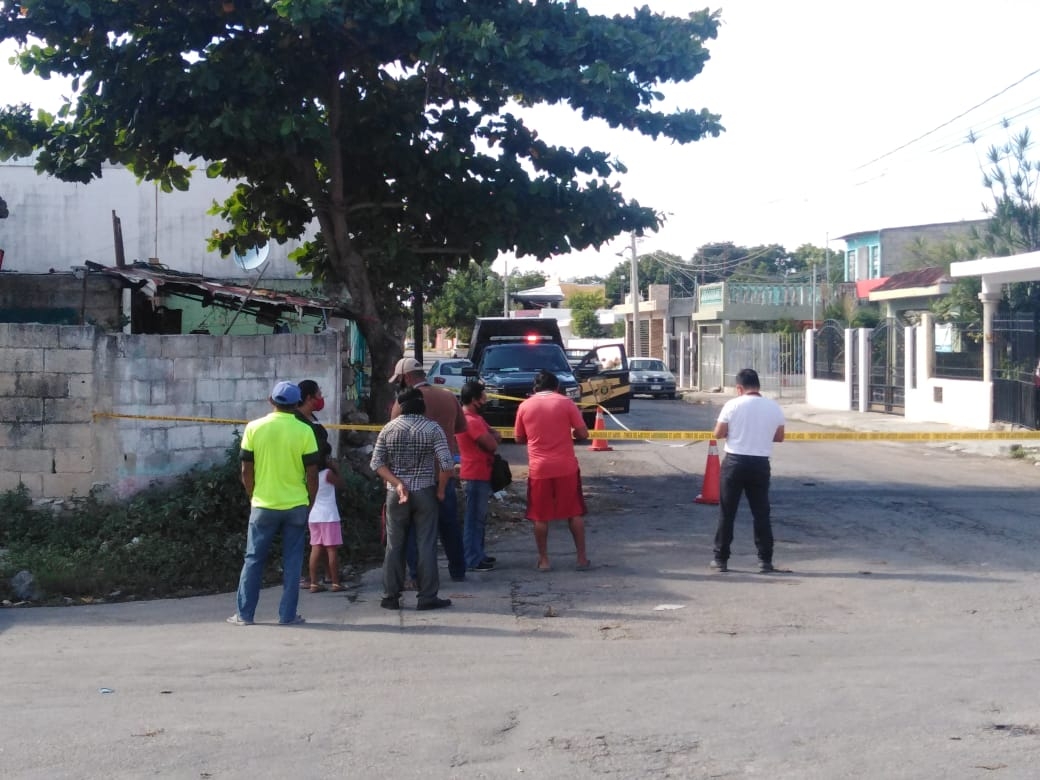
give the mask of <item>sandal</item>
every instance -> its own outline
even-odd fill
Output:
[[[323,592],[327,590],[324,585],[316,584],[312,584],[309,588],[311,593],[316,593]]]
[[[329,589],[332,592],[341,592],[347,589],[339,583],[333,583]]]

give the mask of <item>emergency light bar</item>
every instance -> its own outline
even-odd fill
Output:
[[[547,335],[535,334],[528,334],[523,336],[517,335],[502,335],[492,336],[487,340],[490,342],[509,342],[513,343],[520,342],[524,342],[533,344],[542,343],[552,343],[552,337]]]

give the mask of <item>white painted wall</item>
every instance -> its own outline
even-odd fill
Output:
[[[823,379],[815,379],[812,375],[815,358],[815,338],[817,330],[811,329],[804,332],[804,354],[806,403],[810,406],[823,409],[846,411],[851,408],[851,362],[846,358],[846,381]],[[846,330],[846,355],[850,355],[851,331]]]
[[[51,269],[65,271],[88,260],[108,266],[116,265],[111,211],[120,218],[127,263],[157,257],[162,264],[174,270],[227,279],[255,278],[256,272],[242,271],[232,260],[206,250],[206,241],[213,230],[227,227],[221,219],[206,213],[214,201],[222,201],[234,188],[227,180],[206,178],[203,165],[194,175],[188,192],[162,193],[154,184],[139,183],[124,166],[104,166],[101,178],[87,185],[68,183],[35,173],[31,159],[0,162],[0,192],[8,204],[10,215],[0,222],[0,247],[6,251],[2,270],[26,273],[46,273]],[[288,253],[299,246],[298,241],[281,246],[272,243],[264,279],[296,279],[298,267],[287,259]]]
[[[966,429],[977,430],[987,430],[991,427],[992,383],[980,381],[928,378],[914,390],[906,393],[905,404],[905,420],[913,422],[932,422],[943,423]],[[936,388],[941,389],[941,401],[937,400]]]
[[[971,430],[989,430],[992,422],[992,382],[938,378],[931,376],[933,342],[931,338],[932,318],[926,317],[923,323],[912,329],[916,335],[916,349],[909,349],[911,329],[906,330],[908,338],[904,417],[907,422],[941,423]],[[812,374],[814,359],[814,330],[805,332],[806,404],[813,407],[831,410],[851,410],[851,382],[858,379],[851,375],[851,365],[846,362],[846,381],[813,379]],[[846,354],[851,354],[850,347],[861,351],[860,365],[866,365],[866,329],[846,330]],[[866,388],[865,383],[861,390],[861,406],[865,409]],[[916,372],[916,387],[912,387],[909,377]]]

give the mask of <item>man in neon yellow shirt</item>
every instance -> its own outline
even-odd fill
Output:
[[[314,502],[318,485],[318,468],[322,458],[313,429],[294,415],[301,398],[297,384],[279,381],[268,398],[274,410],[264,417],[250,422],[245,428],[241,445],[241,478],[251,506],[244,563],[237,594],[237,612],[226,620],[235,625],[253,624],[266,558],[276,535],[281,534],[283,553],[283,591],[279,608],[279,623],[284,625],[305,622],[297,611],[299,590],[298,581],[301,573],[309,511]]]

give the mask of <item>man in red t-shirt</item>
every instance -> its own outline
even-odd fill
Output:
[[[588,440],[588,430],[575,403],[558,392],[559,380],[552,371],[542,370],[536,377],[534,385],[535,394],[521,403],[517,412],[514,435],[517,443],[527,444],[529,468],[526,517],[533,522],[538,556],[537,570],[550,571],[547,547],[549,521],[566,518],[575,544],[578,570],[586,570],[591,567],[585,548],[584,516],[586,511],[581,485],[579,464],[574,452],[574,442]]]
[[[472,572],[484,572],[494,569],[495,559],[486,555],[484,541],[488,504],[492,491],[491,478],[494,455],[501,440],[500,433],[489,426],[479,412],[486,402],[485,386],[477,380],[469,380],[462,388],[460,396],[466,420],[466,430],[458,434],[456,438],[461,457],[460,476],[465,483],[466,504],[463,529],[463,539],[467,571]]]

